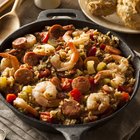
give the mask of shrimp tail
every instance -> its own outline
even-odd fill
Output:
[[[100,71],[95,75],[94,80],[95,83],[98,83],[99,80],[106,77],[111,77],[112,75],[112,71],[110,70],[104,70]]]
[[[107,52],[113,54],[120,55],[121,53],[122,52],[118,49],[109,45],[106,45],[105,50]]]
[[[38,112],[32,107],[25,102],[22,98],[17,97],[14,101],[14,105],[18,107],[19,108],[26,110],[30,113],[34,115],[34,116],[38,116]]]
[[[0,56],[4,58],[7,58],[11,60],[12,67],[16,70],[18,69],[20,65],[18,59],[14,56],[10,54],[6,53],[0,53]]]

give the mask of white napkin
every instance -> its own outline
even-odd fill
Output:
[[[0,108],[1,106],[0,115],[0,129],[1,129],[7,134],[6,138],[10,140],[45,140],[43,139],[48,140],[47,135],[44,134],[37,130],[38,129],[33,128],[26,124],[22,121],[16,116],[15,115],[5,104],[0,101]]]

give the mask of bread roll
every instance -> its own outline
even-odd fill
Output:
[[[115,12],[116,10],[117,0],[88,0],[88,2],[87,7],[90,12],[94,15],[99,16],[106,16],[111,14]]]
[[[124,23],[125,25],[126,26],[133,29],[140,29],[140,0],[118,0],[117,9],[117,13],[118,15]]]

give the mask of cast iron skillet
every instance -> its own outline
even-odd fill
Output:
[[[120,49],[126,57],[130,54],[132,56],[131,60],[134,68],[135,68],[135,73],[134,73],[136,80],[133,93],[132,92],[131,100],[122,107],[115,112],[109,116],[100,120],[93,122],[85,124],[79,124],[68,126],[61,125],[55,124],[50,124],[27,116],[21,113],[11,105],[8,103],[6,101],[2,95],[0,95],[2,99],[3,102],[21,119],[25,122],[34,127],[39,129],[40,130],[45,131],[58,132],[58,131],[63,133],[63,134],[67,140],[80,140],[80,136],[82,132],[92,127],[98,126],[104,123],[112,118],[126,107],[130,102],[134,96],[138,89],[140,76],[140,61],[138,57],[127,45],[123,40],[119,37],[120,41],[120,46],[119,44]],[[59,24],[63,25],[72,24],[77,28],[82,28],[88,26],[86,27],[97,29],[103,33],[106,33],[108,30],[100,26],[94,24],[90,22],[86,21],[84,17],[80,11],[71,9],[58,9],[54,10],[47,10],[40,13],[38,19],[34,22],[24,26],[19,29],[12,34],[3,41],[0,47],[0,51],[2,51],[6,49],[7,48],[11,47],[11,42],[15,39],[19,37],[29,33],[33,33],[41,30],[44,29],[45,25],[50,25]],[[60,19],[53,19],[48,17],[59,16],[69,16],[73,18],[68,18],[64,17]],[[111,34],[113,34],[118,37],[116,34],[111,32]]]

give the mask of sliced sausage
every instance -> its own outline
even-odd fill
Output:
[[[61,110],[64,115],[70,118],[75,118],[79,117],[81,113],[81,109],[80,105],[77,101],[70,99],[64,99],[64,100],[61,106]]]
[[[33,52],[28,52],[24,55],[23,62],[29,64],[27,65],[33,66],[37,65],[39,62],[39,56]]]
[[[74,79],[73,79],[72,83],[72,87],[73,89],[76,88],[82,93],[87,93],[85,92],[89,91],[90,87],[90,83],[88,79],[89,78],[87,78],[83,76],[80,76],[78,77]]]
[[[49,33],[49,37],[52,38],[57,39],[64,34],[65,31],[64,30],[62,26],[58,24],[54,24],[56,25],[51,26],[48,32]]]
[[[52,77],[50,81],[56,86],[56,88],[60,91],[62,91],[62,88],[60,83],[61,83],[60,79],[57,77],[53,77],[53,79]]]
[[[12,47],[16,49],[25,49],[25,46],[27,42],[27,39],[25,37],[21,37],[16,39],[12,42]]]
[[[26,68],[21,68],[19,69],[15,72],[14,77],[17,83],[18,82],[20,84],[26,85],[27,84],[31,83],[33,80],[33,72],[30,70]]]

